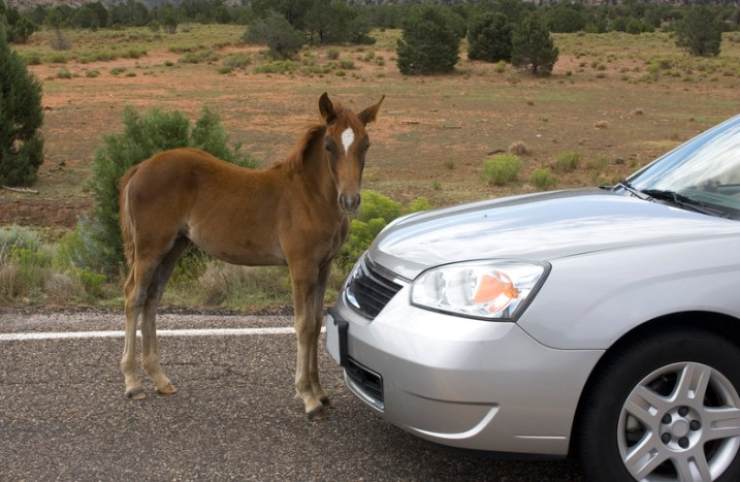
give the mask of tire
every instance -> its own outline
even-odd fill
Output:
[[[650,336],[634,343],[613,356],[597,374],[598,378],[584,396],[579,422],[575,435],[576,450],[588,481],[601,482],[635,482],[624,461],[639,446],[655,448],[631,459],[640,461],[631,464],[633,472],[639,472],[651,458],[649,468],[668,453],[670,458],[662,465],[650,473],[642,480],[652,480],[662,473],[669,480],[682,480],[677,470],[698,470],[701,453],[708,461],[705,468],[724,469],[715,482],[740,482],[740,436],[731,435],[711,442],[704,441],[715,436],[710,428],[717,425],[709,422],[715,410],[726,405],[739,408],[737,394],[740,390],[740,348],[725,338],[708,332],[683,328],[678,331]],[[685,392],[689,398],[700,389],[700,381],[710,378],[706,398],[694,397],[691,407],[677,400],[666,406],[663,398],[653,398],[646,388],[668,400]],[[683,379],[696,380],[694,391],[683,391],[678,382]],[[628,398],[637,403],[625,405]],[[644,425],[639,418],[650,421]],[[670,388],[674,376],[676,385]],[[669,442],[660,437],[671,437]],[[640,418],[631,413],[641,413]],[[639,412],[646,407],[652,409]]]

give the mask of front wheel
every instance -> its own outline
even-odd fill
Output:
[[[697,331],[682,331],[645,339],[628,348],[609,361],[591,390],[585,396],[581,421],[576,434],[579,454],[588,480],[608,482],[728,482],[740,480],[740,395],[740,348],[725,339],[709,333]]]

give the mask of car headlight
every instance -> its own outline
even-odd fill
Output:
[[[424,271],[413,283],[411,293],[411,303],[422,308],[475,318],[491,320],[515,320],[521,314],[529,299],[539,288],[549,268],[547,265],[515,261],[495,260],[455,263],[441,266]]]

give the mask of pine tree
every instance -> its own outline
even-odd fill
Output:
[[[555,46],[545,21],[537,13],[531,13],[524,18],[514,29],[512,36],[512,65],[527,68],[535,75],[550,75],[560,51]]]
[[[9,48],[4,21],[0,17],[0,185],[28,185],[35,181],[37,172],[43,160],[43,141],[39,129],[43,120],[43,113],[41,103],[41,85],[29,71],[19,55]]]
[[[444,73],[453,71],[458,59],[460,35],[439,8],[429,7],[423,8],[404,22],[403,34],[397,45],[397,64],[402,74],[409,75]]]
[[[692,7],[689,12],[679,26],[677,33],[677,45],[686,48],[692,55],[703,56],[714,56],[719,55],[722,37],[722,29],[715,15],[709,7],[702,5],[703,6]]]
[[[468,54],[468,58],[472,60],[482,60],[490,62],[496,62],[501,60],[510,61],[512,49],[512,30],[507,18],[502,13],[487,13],[474,21],[468,31],[468,41],[469,47]]]

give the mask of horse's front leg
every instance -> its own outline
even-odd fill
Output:
[[[311,418],[320,413],[323,406],[321,402],[314,393],[310,375],[311,355],[317,340],[317,331],[320,327],[316,322],[316,292],[318,288],[319,268],[314,264],[299,261],[294,263],[289,263],[292,282],[295,318],[295,329],[297,337],[297,353],[295,379],[296,394],[303,400],[306,415]]]
[[[324,298],[332,263],[328,262],[320,268],[319,273],[318,284],[315,295],[316,296],[314,321],[316,325],[315,338],[311,345],[309,372],[312,388],[315,398],[319,400],[323,405],[330,405],[330,401],[329,397],[320,385],[318,362],[318,348],[321,329],[323,322]]]

